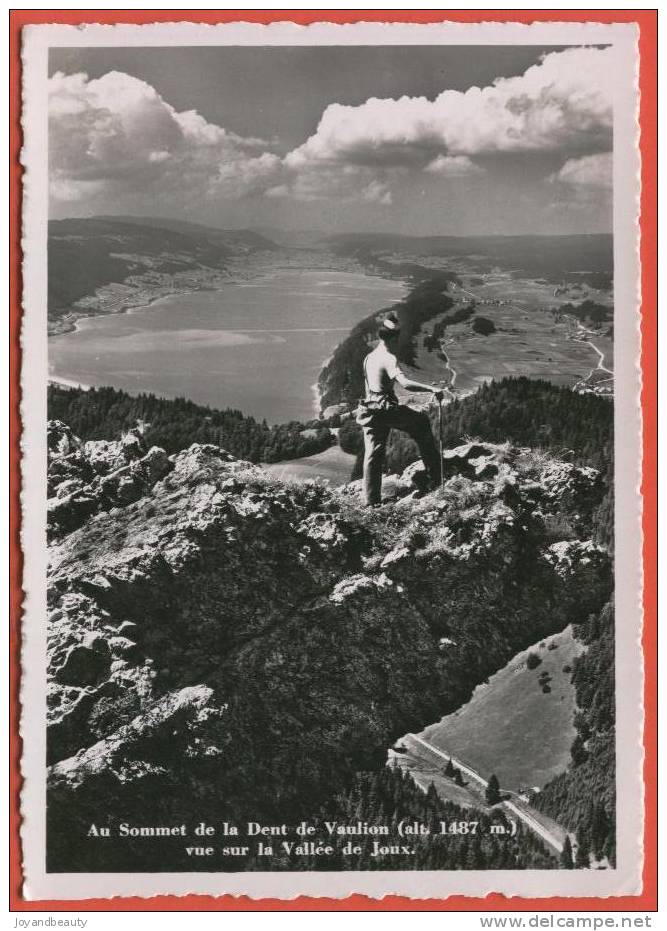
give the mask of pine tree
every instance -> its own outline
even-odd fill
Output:
[[[479,869],[483,867],[484,863],[484,859],[481,848],[479,838],[477,835],[470,845],[467,852],[465,862],[465,869]]]
[[[560,856],[559,861],[561,869],[573,869],[574,865],[572,853],[572,847],[569,835],[566,835],[563,847]]]
[[[584,741],[581,734],[577,733],[571,746],[571,757],[573,766],[578,766],[585,762],[588,758],[588,755]]]
[[[497,805],[501,800],[500,787],[498,779],[496,775],[492,774],[489,779],[485,792],[485,796],[486,800],[489,805]]]
[[[580,869],[586,869],[590,867],[590,849],[587,834],[580,830],[577,834],[577,850],[575,860],[575,868]]]
[[[591,832],[591,845],[596,857],[600,860],[604,855],[605,844],[609,831],[609,821],[606,810],[603,804],[599,802],[594,807],[590,830]]]

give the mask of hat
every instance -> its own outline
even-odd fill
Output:
[[[401,328],[399,321],[395,313],[391,313],[381,321],[379,335],[383,338],[387,336],[399,336]]]

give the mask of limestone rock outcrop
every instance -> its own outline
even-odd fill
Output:
[[[177,823],[199,811],[202,819],[295,819],[309,815],[356,770],[377,764],[396,738],[457,708],[478,684],[529,643],[585,618],[608,598],[612,575],[607,554],[588,540],[590,509],[598,493],[599,475],[519,448],[469,443],[447,454],[445,489],[415,500],[410,475],[396,478],[396,503],[372,512],[362,507],[353,485],[339,491],[317,482],[285,483],[211,445],[195,445],[169,458],[139,444],[80,443],[62,423],[49,430],[50,493],[56,501],[49,581],[49,869],[183,869],[183,844],[161,846],[159,864],[142,841],[82,843],[90,824]]]

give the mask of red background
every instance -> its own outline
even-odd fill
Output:
[[[208,11],[170,10],[23,10],[10,12],[10,171],[10,552],[11,556],[10,635],[10,869],[10,911],[360,911],[555,911],[559,910],[646,911],[657,910],[657,210],[657,10],[309,10],[242,10]],[[645,716],[644,747],[645,819],[643,891],[637,896],[528,899],[492,894],[485,898],[454,896],[444,899],[413,900],[392,895],[378,901],[357,894],[343,900],[303,897],[291,901],[225,896],[158,896],[150,899],[132,898],[73,900],[26,901],[21,894],[22,882],[19,801],[20,786],[19,688],[22,557],[19,541],[20,435],[19,401],[21,282],[20,220],[22,171],[18,162],[21,143],[20,118],[21,78],[20,47],[22,26],[35,23],[126,23],[171,22],[182,20],[205,23],[291,21],[302,24],[321,21],[344,23],[366,21],[427,23],[445,21],[468,22],[633,22],[639,25],[640,74],[641,224],[641,266],[643,458],[642,478],[644,547],[644,594]]]

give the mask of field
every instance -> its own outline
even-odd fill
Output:
[[[612,338],[595,331],[588,330],[569,317],[556,314],[555,309],[569,300],[580,302],[584,297],[609,305],[609,293],[577,288],[573,294],[567,288],[555,298],[553,284],[531,279],[518,279],[508,273],[497,272],[482,276],[462,276],[462,287],[452,286],[452,293],[459,306],[475,300],[476,317],[490,320],[496,330],[488,335],[480,335],[473,330],[471,320],[446,327],[440,350],[426,349],[424,338],[449,315],[444,314],[424,325],[418,346],[415,368],[423,379],[449,384],[463,394],[472,392],[485,382],[508,376],[525,376],[545,379],[559,385],[590,387],[597,384],[613,387],[612,373],[604,370],[613,368]],[[451,372],[446,369],[443,351],[449,360]],[[596,371],[600,363],[604,368]]]
[[[520,653],[484,685],[478,687],[467,705],[424,730],[421,736],[430,743],[469,765],[487,779],[492,772],[497,775],[503,789],[517,791],[524,788],[540,787],[568,765],[570,747],[575,735],[573,717],[575,708],[574,693],[569,674],[563,671],[563,666],[569,666],[581,648],[568,628]],[[534,669],[529,669],[525,663],[529,652],[537,654],[542,662]],[[539,678],[545,672],[550,675],[549,692],[543,693]]]
[[[441,799],[456,803],[464,808],[475,808],[483,810],[490,810],[486,803],[482,792],[476,791],[475,786],[468,779],[466,786],[459,786],[451,779],[445,776],[442,761],[407,736],[396,743],[408,752],[389,751],[389,763],[395,763],[408,771],[417,784],[425,793],[432,782]]]

